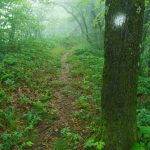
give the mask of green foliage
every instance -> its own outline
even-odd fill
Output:
[[[15,147],[18,146],[16,147],[20,150],[22,150],[27,147],[32,147],[33,143],[29,140],[27,140],[23,142],[22,141],[21,139],[23,139],[28,129],[26,128],[27,129],[22,132],[15,131],[8,133],[10,134],[5,133],[7,134],[2,134],[0,137],[0,139],[4,141],[1,145],[0,143],[0,148],[3,150],[10,150]]]
[[[80,108],[87,109],[89,108],[89,105],[88,101],[91,97],[90,96],[86,96],[85,98],[85,96],[81,96],[80,98],[79,96],[79,100],[77,102]]]
[[[140,109],[137,109],[137,125],[139,126],[146,125],[150,124],[150,111],[144,108]]]
[[[149,4],[149,0],[145,0],[145,6],[148,6]]]
[[[0,87],[0,104],[5,103],[7,103],[8,99],[8,97],[5,91],[3,90],[5,89]]]
[[[63,128],[61,131],[62,136],[67,139],[69,143],[68,142],[69,145],[72,149],[76,149],[77,145],[78,145],[80,140],[81,140],[81,136],[77,133],[71,132],[70,128],[66,127],[67,128]]]
[[[89,138],[90,139],[86,141],[84,140],[88,138],[83,134],[83,143],[85,143],[83,147],[89,149],[101,149],[104,147],[104,143],[100,140],[101,135],[100,122],[100,101],[101,97],[100,94],[102,82],[103,62],[104,62],[103,57],[103,53],[104,52],[89,48],[79,48],[81,49],[76,49],[73,55],[70,59],[70,63],[74,66],[72,67],[71,74],[73,79],[71,83],[71,85],[76,94],[76,105],[78,109],[74,115],[75,118],[83,124],[84,124],[84,132],[90,133],[90,137],[94,136],[96,138]]]
[[[23,96],[20,97],[20,100],[21,104],[28,105],[28,104],[32,104],[32,100],[27,97],[23,95]]]
[[[70,142],[66,140],[68,139],[61,139],[63,138],[59,139],[53,144],[53,146],[52,150],[68,150],[69,148],[68,143]]]
[[[139,77],[139,81],[138,86],[139,84],[138,89],[138,93],[143,94],[150,94],[150,78],[143,77]]]
[[[43,101],[46,102],[52,99],[53,90],[52,89],[48,89],[47,91],[46,89],[43,99]]]
[[[0,137],[1,143],[0,145],[1,149],[7,150],[15,148],[20,149],[31,148],[35,143],[33,138],[35,133],[34,132],[43,120],[46,120],[49,125],[59,116],[56,111],[47,107],[53,98],[54,88],[59,88],[64,86],[64,83],[52,82],[57,79],[60,72],[60,57],[65,49],[56,47],[58,42],[52,41],[52,46],[46,41],[26,41],[20,51],[14,53],[2,54],[2,58],[0,61],[0,81],[1,85],[0,92],[0,105],[2,106],[0,110],[0,126],[2,133]],[[101,111],[100,106],[102,78],[103,66],[104,62],[103,53],[104,52],[85,47],[87,48],[75,48],[74,52],[68,61],[71,65],[71,70],[70,74],[72,79],[69,83],[75,94],[73,95],[76,100],[76,106],[78,110],[75,112],[73,120],[78,120],[84,127],[83,131],[87,134],[72,131],[69,127],[62,129],[60,138],[53,143],[53,150],[61,150],[78,149],[79,146],[89,149],[102,150],[106,144],[102,140],[101,134],[103,129],[100,125],[101,124],[100,113]],[[133,147],[133,149],[141,148],[149,148],[149,134],[150,114],[148,110],[149,88],[149,78],[144,77],[140,77],[138,87],[138,95],[140,95],[138,102],[137,115],[138,132],[137,133],[137,142]],[[63,94],[67,96],[66,90]]]
[[[61,136],[53,145],[53,150],[67,150],[80,149],[77,147],[88,149],[102,150],[106,144],[102,141],[101,132],[104,128],[101,126],[101,110],[100,105],[102,81],[102,76],[104,61],[103,52],[92,47],[103,48],[104,15],[108,8],[105,8],[105,0],[91,1],[93,0],[79,0],[73,3],[75,5],[63,5],[77,22],[81,29],[83,36],[75,38],[82,39],[84,37],[88,37],[86,40],[90,43],[83,48],[84,43],[80,42],[79,48],[76,48],[79,42],[74,42],[74,48],[72,48],[72,40],[70,36],[65,39],[60,38],[53,40],[33,40],[41,38],[41,30],[44,29],[39,20],[43,22],[45,21],[42,15],[33,15],[31,7],[26,0],[1,0],[0,5],[0,10],[1,14],[0,21],[0,101],[0,149],[5,150],[11,150],[16,149],[20,150],[33,148],[31,147],[37,143],[34,143],[35,132],[40,124],[45,121],[49,126],[58,116],[57,111],[50,108],[50,103],[53,98],[54,89],[64,87],[64,83],[62,83],[55,81],[60,73],[60,66],[61,68],[60,58],[64,50],[71,48],[74,52],[69,59],[71,70],[70,75],[72,79],[69,83],[73,91],[76,102],[77,109],[72,119],[82,126],[82,133],[77,133],[80,131],[72,131],[72,129],[68,127],[62,129]],[[138,90],[138,96],[137,121],[138,128],[137,133],[137,143],[134,144],[132,150],[139,150],[150,149],[150,127],[150,113],[149,109],[150,99],[150,78],[147,77],[148,67],[150,39],[148,34],[143,44],[145,49],[142,55],[141,61],[143,69],[142,76],[139,77]],[[51,26],[50,24],[58,23],[56,20],[50,21],[48,27],[52,33],[53,28],[56,24]],[[143,27],[150,28],[150,23],[148,21]],[[81,32],[76,30],[70,34],[77,35]],[[150,1],[146,0],[144,5],[148,7]],[[68,91],[64,91],[64,96],[68,96]]]
[[[101,124],[100,113],[101,111],[99,105],[100,107],[100,94],[102,82],[103,59],[103,56],[101,52],[90,50],[83,48],[85,49],[76,49],[75,53],[73,55],[70,59],[70,61],[73,65],[71,73],[73,78],[72,85],[77,94],[76,97],[76,103],[79,109],[74,115],[77,119],[84,123],[88,131],[86,132],[92,132],[90,136],[87,141],[84,141],[84,147],[88,149],[96,149],[96,145],[95,144],[98,140],[101,141],[102,137],[101,137],[103,129],[103,127],[99,125]],[[138,98],[137,119],[137,124],[139,128],[138,127],[137,134],[137,142],[133,147],[133,149],[140,149],[141,147],[141,150],[144,148],[145,150],[149,149],[149,141],[150,139],[147,137],[149,133],[148,128],[150,123],[149,100],[149,94],[150,87],[149,78],[140,76],[139,78],[138,89]],[[103,143],[98,143],[96,144],[104,146]],[[142,131],[146,128],[145,132]]]
[[[59,59],[60,55],[52,55],[53,52],[51,48],[50,44],[45,41],[44,42],[40,41],[26,41],[23,48],[19,51],[12,53],[2,54],[3,57],[0,61],[0,86],[1,84],[0,91],[0,103],[1,107],[0,112],[0,133],[1,131],[0,139],[1,143],[0,144],[0,149],[5,150],[19,149],[22,150],[26,148],[32,147],[34,144],[34,138],[35,131],[38,125],[45,119],[47,120],[47,123],[51,123],[57,116],[55,111],[47,108],[47,106],[50,102],[53,96],[52,96],[54,91],[52,86],[49,81],[57,78],[57,72],[59,71],[60,63]]]
[[[12,51],[16,51],[20,49],[20,46],[23,41],[28,39],[35,38],[37,34],[37,29],[38,31],[41,27],[39,23],[37,18],[31,13],[31,8],[27,2],[26,0],[21,0],[19,1],[13,0],[9,1],[5,1],[0,3],[1,14],[0,23],[1,28],[0,31],[0,51],[2,51],[5,53],[6,50]],[[13,63],[12,61],[8,59],[8,61],[10,61]]]
[[[145,148],[144,144],[141,144],[135,143],[131,149],[132,150],[145,150]]]
[[[79,84],[79,88],[86,94],[88,93],[89,95],[92,94],[92,97],[93,95],[96,102],[98,102],[99,101],[100,93],[99,91],[101,91],[102,80],[103,62],[103,58],[98,56],[102,55],[97,50],[96,52],[91,50],[85,49],[77,49],[75,52],[74,56],[70,58],[71,63],[74,64],[71,72],[73,78],[80,78],[77,83],[73,83],[72,82],[73,86],[77,86]],[[80,83],[78,83],[79,81]]]
[[[96,143],[94,139],[88,139],[85,144],[84,147],[85,148],[92,148],[93,149],[94,148],[96,150],[102,150],[104,148],[105,144],[105,143],[101,141],[97,142]]]
[[[138,140],[138,145],[146,149],[149,149],[150,147],[150,126],[139,126],[137,134]]]
[[[78,133],[71,132],[70,128],[69,127],[65,127],[67,128],[64,128],[61,130],[62,138],[58,139],[54,144],[53,146],[53,150],[69,150],[70,148],[73,149],[77,149],[77,147],[79,143],[82,138]]]

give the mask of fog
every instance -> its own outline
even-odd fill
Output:
[[[104,19],[104,15],[105,9],[103,0],[101,3],[99,0],[40,0],[27,0],[17,1],[12,0],[12,2],[8,1],[3,3],[4,5],[1,10],[5,13],[0,17],[1,23],[1,29],[3,29],[5,36],[2,35],[2,37],[7,37],[11,35],[18,40],[26,38],[34,38],[43,39],[41,38],[49,39],[63,37],[67,38],[74,37],[81,38],[89,44],[99,48],[103,48]],[[115,19],[114,23],[120,25],[120,19]],[[5,32],[4,29],[10,29]]]
[[[42,27],[41,31],[42,35],[42,37],[47,38],[53,38],[59,36],[66,36],[66,37],[70,35],[75,29],[76,31],[76,32],[80,33],[80,28],[79,30],[77,22],[73,19],[72,15],[67,12],[61,5],[65,5],[64,4],[69,6],[71,1],[69,0],[57,1],[56,0],[54,4],[52,3],[45,3],[34,0],[28,0],[32,8],[32,12],[38,19]],[[58,4],[60,5],[57,5]]]

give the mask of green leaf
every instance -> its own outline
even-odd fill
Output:
[[[30,147],[33,146],[33,142],[29,141],[27,141],[26,144],[26,146]]]
[[[140,131],[143,135],[144,133],[144,137],[150,137],[150,126],[140,126],[139,129],[140,127]]]
[[[146,150],[144,144],[141,144],[135,143],[132,148],[131,150]]]
[[[104,148],[105,144],[104,142],[100,141],[101,142],[96,142],[95,145],[97,150],[102,150]]]
[[[89,148],[93,147],[95,143],[94,140],[95,139],[88,139],[84,145],[84,148]]]

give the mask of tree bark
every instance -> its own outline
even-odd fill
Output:
[[[150,49],[149,47],[149,51],[148,64],[148,77],[150,77]]]
[[[98,25],[93,26],[94,33],[95,41],[96,45],[98,49],[102,48],[100,40],[102,41],[100,38],[100,34],[102,30],[102,27],[99,20],[97,24]],[[92,19],[93,21],[96,17],[96,14],[94,10],[94,9],[91,10]],[[93,5],[93,7],[94,7],[94,6]]]
[[[9,34],[9,48],[8,49],[12,51],[14,50],[14,45],[15,31],[15,26],[13,22],[11,25],[11,28]]]
[[[93,43],[90,37],[88,30],[88,28],[85,17],[84,16],[82,11],[80,14],[80,16],[82,20],[80,20],[76,14],[72,11],[68,9],[65,5],[60,3],[52,2],[51,4],[60,6],[61,7],[66,10],[66,12],[70,14],[71,16],[72,14],[72,16],[79,26],[82,34],[84,35],[88,43],[91,43],[89,44],[93,45]]]
[[[86,38],[88,42],[92,45],[93,45],[93,43],[91,39],[90,39],[88,26],[86,22],[86,19],[84,15],[84,12],[80,12],[81,19],[83,23],[85,31]]]
[[[142,39],[143,18],[144,14],[144,0],[106,0],[105,30],[105,39],[104,43],[105,47],[105,59],[103,80],[102,97],[102,115],[104,126],[104,133],[103,137],[106,144],[105,150],[129,150],[136,139],[136,103],[137,89],[138,69],[138,65],[140,58],[140,50]]]

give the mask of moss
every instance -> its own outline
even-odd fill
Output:
[[[140,56],[140,48],[139,46],[141,42],[142,38],[142,29],[144,9],[144,1],[138,0],[128,0],[124,1],[120,0],[106,0],[106,6],[109,7],[108,11],[105,18],[106,25],[105,26],[105,63],[103,79],[104,78],[102,93],[102,107],[103,119],[105,127],[104,134],[104,140],[106,144],[106,150],[129,150],[134,142],[136,137],[135,133],[136,129],[136,103],[137,87],[138,67],[138,63]],[[111,20],[118,12],[122,12],[127,15],[127,19],[123,26],[119,28],[114,28],[112,25]],[[141,8],[141,12],[137,15],[136,11],[139,6]],[[133,51],[130,50],[133,49]]]

